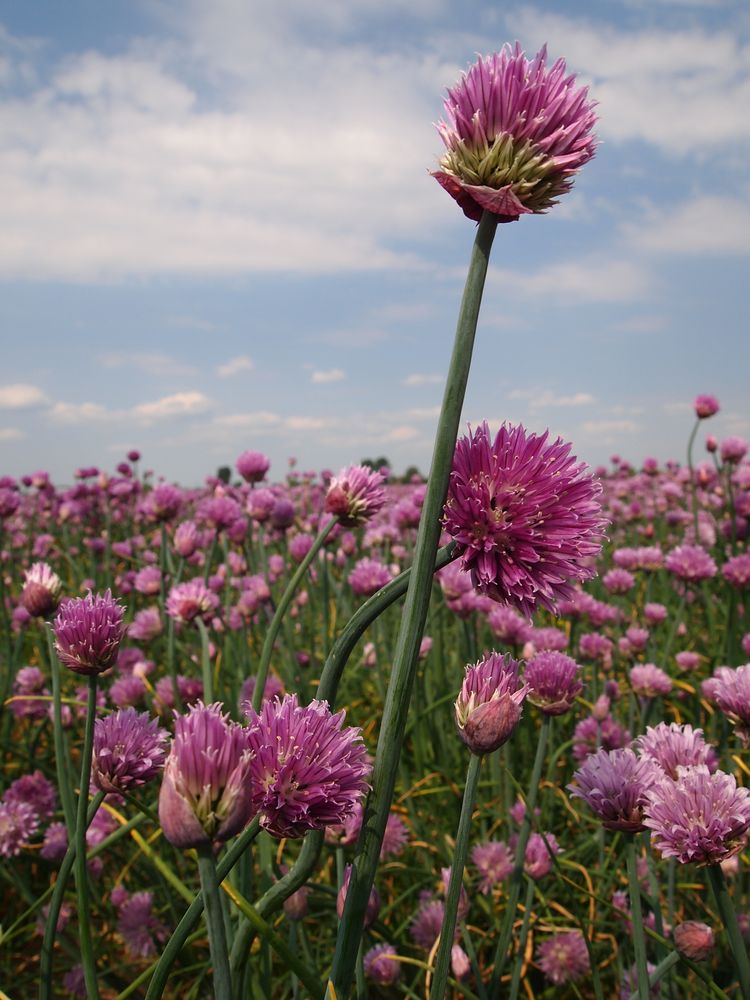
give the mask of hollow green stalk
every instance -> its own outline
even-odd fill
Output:
[[[519,945],[512,974],[509,1000],[517,1000],[520,985],[525,949],[530,923],[535,886],[533,879],[528,878],[526,895],[524,903],[524,914],[519,939]]]
[[[88,696],[84,740],[81,763],[81,771],[75,833],[76,842],[75,873],[78,902],[78,910],[77,914],[79,933],[80,951],[88,1000],[98,1000],[99,995],[95,956],[93,948],[90,923],[86,859],[86,840],[88,795],[93,745],[94,723],[96,715],[96,697],[98,674],[91,674],[88,679]]]
[[[657,986],[665,975],[673,969],[680,962],[680,956],[678,952],[673,951],[662,960],[656,967],[649,977],[649,990]],[[630,993],[630,1000],[639,1000],[640,994],[638,990]]]
[[[468,768],[451,869],[451,873],[446,900],[434,975],[430,992],[430,1000],[443,1000],[447,985],[448,971],[456,924],[457,912],[468,850],[472,814],[476,798],[477,786],[482,760],[481,756],[471,754]]]
[[[470,366],[481,301],[491,248],[498,222],[497,217],[485,211],[479,224],[468,271],[437,430],[431,469],[417,536],[413,566],[394,654],[392,671],[380,727],[372,784],[357,855],[354,861],[344,914],[340,924],[330,981],[329,995],[344,999],[349,993],[366,907],[379,859],[379,853],[393,795],[416,666],[431,593],[431,582],[441,529],[440,520],[448,485]]]
[[[626,853],[633,941],[638,987],[637,994],[638,1000],[649,1000],[650,992],[644,931],[642,914],[640,886],[637,869],[637,859],[635,835],[627,836]]]
[[[208,844],[197,849],[199,874],[204,903],[211,958],[213,966],[214,1000],[231,1000],[231,981],[224,921],[219,893],[219,885],[215,860],[212,845]]]
[[[697,493],[692,456],[693,447],[698,428],[701,422],[699,417],[694,424],[688,443],[687,450],[687,462],[690,475],[691,498],[696,544],[699,544],[699,523]]]
[[[47,640],[52,681],[53,703],[53,735],[57,781],[69,843],[73,841],[75,818],[75,805],[70,780],[70,764],[67,744],[62,722],[61,673],[61,668],[54,646],[53,637],[51,629],[46,629]]]
[[[543,713],[529,788],[526,800],[526,807],[515,850],[514,867],[510,877],[507,899],[501,931],[495,955],[494,966],[487,993],[492,1000],[497,1000],[500,991],[501,979],[509,949],[523,875],[525,853],[531,831],[531,824],[536,802],[547,746],[551,720],[549,715]]]
[[[720,916],[728,937],[740,983],[740,989],[744,1000],[750,1000],[750,962],[747,949],[743,939],[732,900],[727,888],[726,881],[720,864],[707,866],[706,870],[709,882],[719,910]]]
[[[212,704],[214,700],[213,672],[210,657],[208,629],[199,615],[195,620],[199,631],[201,643],[201,666],[204,700],[206,704]]]

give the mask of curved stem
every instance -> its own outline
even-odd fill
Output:
[[[468,850],[469,837],[479,775],[483,757],[471,754],[466,780],[455,846],[440,938],[436,960],[436,966],[430,994],[430,1000],[443,1000],[447,985],[448,971],[456,924],[457,912]]]
[[[507,957],[510,944],[523,875],[525,853],[531,831],[531,823],[537,799],[538,789],[545,757],[551,723],[551,716],[543,714],[526,804],[526,808],[516,846],[513,872],[510,877],[509,889],[501,932],[495,956],[493,973],[488,988],[488,996],[493,1000],[498,999],[502,974]]]
[[[440,519],[448,485],[470,366],[481,301],[491,248],[498,222],[497,216],[484,211],[478,227],[461,305],[436,436],[431,469],[417,536],[413,566],[394,654],[393,665],[381,722],[372,783],[373,787],[366,810],[343,917],[340,923],[328,994],[342,998],[349,994],[366,907],[378,864],[380,848],[392,800],[419,651],[431,594],[431,582],[441,529]]]
[[[728,937],[739,979],[741,992],[744,1000],[750,1000],[750,961],[748,954],[737,919],[733,903],[727,888],[726,881],[720,864],[707,866],[708,879],[718,907],[720,915]]]
[[[81,764],[81,772],[75,834],[76,840],[75,872],[78,901],[78,920],[80,949],[88,1000],[98,1000],[99,996],[95,957],[91,935],[88,894],[86,858],[86,820],[93,742],[94,724],[96,713],[97,674],[91,674],[88,679],[88,698],[83,750]]]
[[[256,686],[253,694],[252,705],[255,712],[260,710],[267,676],[274,643],[284,616],[304,575],[338,519],[333,516],[323,527],[289,582],[280,600],[266,634],[256,675]]]
[[[48,628],[46,632],[52,681],[53,703],[53,737],[55,752],[55,762],[60,796],[69,842],[73,840],[75,817],[75,806],[70,781],[70,764],[67,745],[62,722],[61,673],[60,664],[54,646],[52,630]]]
[[[220,897],[216,866],[212,845],[208,844],[197,849],[199,873],[204,902],[209,941],[209,946],[213,968],[214,993],[216,1000],[231,1000],[231,981],[224,923]]]

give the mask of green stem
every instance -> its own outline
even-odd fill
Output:
[[[367,807],[357,855],[354,861],[344,914],[340,924],[332,970],[329,994],[341,998],[348,997],[367,903],[379,861],[379,853],[393,795],[416,666],[431,593],[431,582],[441,529],[440,519],[447,491],[467,382],[490,251],[498,222],[497,217],[485,210],[478,226],[462,301],[436,436],[431,470],[418,531],[413,565],[393,659],[393,666],[381,723],[372,782],[373,787]]]
[[[636,845],[635,835],[627,837],[626,855],[631,913],[633,940],[635,955],[638,987],[637,994],[638,1000],[649,1000],[650,994],[649,979],[642,914],[640,884],[638,879]]]
[[[678,952],[673,951],[659,963],[649,977],[649,989],[656,987],[664,976],[680,962],[680,956]],[[640,992],[637,990],[630,994],[630,1000],[639,1000]]]
[[[88,700],[81,765],[81,772],[75,833],[76,841],[75,872],[78,901],[78,922],[80,951],[88,1000],[98,1000],[99,995],[95,956],[92,943],[89,910],[86,857],[86,821],[96,708],[97,674],[91,674],[88,679]]]
[[[744,1000],[750,1000],[750,961],[748,954],[737,919],[733,903],[727,887],[724,875],[720,865],[709,865],[706,870],[709,882],[717,904],[722,921],[728,937],[739,979],[741,992]]]
[[[266,633],[256,676],[256,683],[252,703],[255,712],[259,711],[262,703],[264,690],[274,643],[284,616],[304,575],[338,519],[333,516],[324,526],[319,533],[309,551],[300,564],[289,582],[282,596]]]
[[[697,431],[701,422],[700,417],[694,425],[688,442],[687,451],[687,462],[690,474],[691,497],[695,536],[695,545],[700,544],[699,537],[699,523],[698,512],[697,493],[694,470],[692,459],[692,451]]]
[[[76,840],[69,840],[67,849],[60,866],[54,887],[46,922],[40,958],[40,1000],[49,1000],[52,996],[52,959],[57,927],[57,922],[64,896],[67,882],[75,861],[76,851]],[[105,792],[98,791],[90,805],[86,817],[87,828],[105,798]]]
[[[519,945],[512,976],[509,1000],[517,1000],[520,984],[525,948],[530,922],[535,886],[533,879],[529,878],[524,905],[524,914],[519,939]]]
[[[46,630],[52,681],[53,701],[53,720],[54,724],[53,737],[55,752],[55,762],[60,796],[69,844],[73,840],[75,817],[75,806],[70,781],[70,763],[62,721],[61,674],[60,664],[54,646],[52,629]]]
[[[551,717],[543,713],[529,788],[524,816],[516,845],[513,872],[511,873],[503,922],[495,956],[493,973],[488,988],[488,994],[491,1000],[497,1000],[500,990],[501,978],[509,950],[523,875],[525,853],[531,831],[531,827],[546,750],[551,722]]]
[[[206,704],[212,704],[214,700],[213,674],[211,666],[209,651],[209,639],[207,627],[200,617],[195,618],[200,635],[201,645],[201,664],[203,688],[204,700]]]
[[[456,924],[457,912],[468,850],[472,815],[476,798],[477,786],[482,760],[481,756],[471,754],[467,774],[450,876],[434,976],[430,992],[430,1000],[443,1000],[447,985],[448,971]]]
[[[213,968],[214,995],[216,1000],[231,1000],[231,981],[224,921],[219,893],[216,865],[212,845],[208,844],[197,849],[199,873],[204,902],[209,941],[209,946]]]

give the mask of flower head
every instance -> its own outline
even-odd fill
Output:
[[[652,832],[652,842],[662,856],[675,858],[682,863],[695,863],[699,865],[718,864],[743,850],[747,842],[747,833],[750,828],[750,790],[738,786],[733,775],[718,770],[713,775],[705,764],[699,764],[689,767],[678,767],[677,781],[665,777],[648,791],[644,823]]]
[[[698,729],[694,730],[690,724],[680,725],[674,723],[668,724],[661,722],[655,727],[647,727],[645,734],[638,737],[637,742],[640,755],[652,759],[672,780],[676,779],[678,766],[687,766],[701,763],[707,765],[711,771],[716,769],[716,754],[712,747],[705,742],[702,730]]]
[[[657,768],[650,759],[637,757],[631,749],[618,749],[610,751],[600,750],[588,757],[574,775],[576,783],[567,786],[571,794],[583,800],[600,820],[606,829],[634,833],[645,829],[643,812],[648,791],[657,779]]]
[[[672,689],[672,680],[666,672],[652,663],[634,665],[629,672],[630,685],[635,694],[647,698],[668,694]]]
[[[696,415],[699,419],[706,419],[716,414],[720,408],[718,400],[715,396],[708,394],[702,394],[697,396],[694,402],[694,407]]]
[[[549,982],[555,985],[561,985],[578,979],[590,972],[590,959],[584,938],[579,930],[557,934],[545,940],[537,947],[536,962]]]
[[[400,973],[400,964],[397,958],[396,948],[387,943],[381,943],[370,949],[364,956],[363,965],[366,978],[380,986],[392,986],[398,981]]]
[[[190,708],[187,714],[175,717],[175,736],[166,762],[159,800],[159,817],[165,836],[175,846],[186,848],[227,840],[242,829],[253,814],[252,798],[248,793],[250,758],[246,730],[222,713],[220,702],[207,706],[199,702]]]
[[[40,819],[46,819],[51,817],[57,807],[57,793],[55,787],[44,775],[39,769],[32,773],[24,775],[12,782],[6,791],[3,800],[6,804],[24,803],[30,806],[36,813]]]
[[[666,557],[665,566],[668,571],[683,581],[695,582],[711,578],[717,574],[716,564],[710,555],[700,546],[686,544],[674,548]]]
[[[462,740],[473,753],[480,755],[492,752],[505,743],[512,734],[521,717],[523,701],[529,688],[518,679],[519,663],[508,656],[503,656],[494,653],[473,665],[467,666],[461,691],[455,705],[455,716],[459,734]]]
[[[39,817],[33,806],[24,801],[11,801],[1,800],[0,805],[0,857],[8,858],[20,854],[21,850],[27,845],[39,826]]]
[[[295,694],[265,702],[258,715],[249,705],[246,710],[249,721],[248,744],[252,753],[251,778],[249,793],[253,813],[260,813],[262,827],[277,837],[301,837],[309,830],[344,823],[368,787],[371,763],[358,728],[343,728],[344,711],[332,715],[326,702],[316,701],[301,707]]]
[[[132,708],[125,708],[95,721],[92,767],[92,779],[97,787],[106,792],[129,791],[154,779],[163,767],[167,756],[166,744],[168,735],[159,725],[158,721],[149,717],[148,713],[138,713]]]
[[[463,549],[462,566],[470,571],[474,585],[485,594],[502,603],[512,604],[529,617],[538,603],[553,611],[558,598],[572,599],[575,594],[572,581],[590,579],[595,573],[591,560],[600,552],[605,522],[599,501],[600,485],[570,453],[571,446],[560,439],[548,444],[548,434],[528,434],[522,426],[502,425],[493,442],[486,422],[457,443],[443,521],[447,531]]]
[[[505,222],[515,220],[522,214],[544,212],[572,187],[574,175],[594,155],[596,142],[592,131],[597,118],[586,88],[575,88],[575,76],[566,74],[565,60],[559,59],[550,68],[546,68],[546,46],[529,62],[518,43],[513,48],[506,46],[498,53],[478,60],[449,92],[444,105],[447,119],[436,126],[447,150],[433,175],[455,200],[469,218],[478,220],[485,208]]]
[[[583,689],[583,683],[579,680],[580,667],[572,658],[558,652],[542,652],[533,657],[527,665],[523,678],[529,689],[527,696],[529,702],[539,708],[545,714],[554,716],[563,714],[570,709]]]
[[[740,738],[745,746],[750,745],[750,664],[746,664],[735,669],[724,667],[718,669],[712,679],[711,698],[736,727],[736,733]]]
[[[382,508],[385,502],[385,492],[383,488],[384,477],[366,466],[355,465],[341,470],[339,474],[331,480],[325,499],[325,510],[337,516],[341,525],[352,526],[364,523]]]
[[[68,600],[62,603],[53,625],[55,636],[55,648],[62,663],[75,672],[86,675],[99,674],[113,665],[117,658],[120,643],[126,629],[123,621],[124,609],[107,590],[102,596],[89,593],[85,598]]]
[[[204,583],[202,579],[196,578],[172,587],[167,598],[166,605],[167,614],[176,621],[185,624],[192,622],[199,616],[204,620],[209,620],[218,607],[219,599]]]
[[[125,893],[125,897],[118,901],[118,912],[117,931],[124,939],[127,950],[131,956],[145,958],[155,954],[157,950],[156,940],[164,940],[167,935],[167,928],[153,913],[153,894],[147,890],[130,894]]]
[[[514,865],[514,854],[504,841],[490,841],[475,845],[471,852],[471,858],[480,875],[479,890],[485,895],[490,893],[493,887],[501,882],[512,873]]]
[[[364,918],[364,928],[370,927],[377,917],[380,910],[381,903],[379,894],[373,884],[370,892],[366,907]],[[339,919],[343,916],[346,900],[351,879],[352,867],[349,863],[345,868],[343,880],[337,896],[336,908]]]
[[[21,597],[21,603],[30,615],[43,618],[52,613],[58,607],[62,585],[60,578],[46,562],[36,562],[25,573],[25,581]]]
[[[259,452],[249,451],[244,451],[238,458],[236,462],[236,468],[238,472],[246,482],[251,483],[261,482],[265,477],[270,467],[270,461],[267,456]]]
[[[711,957],[714,949],[714,936],[712,928],[703,922],[687,920],[677,925],[673,931],[673,939],[677,950],[682,956],[694,961],[703,961]]]

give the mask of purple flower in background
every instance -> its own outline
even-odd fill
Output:
[[[373,885],[369,895],[364,918],[364,928],[370,927],[377,917],[380,909],[381,903],[379,895],[375,887]],[[336,909],[339,921],[343,915],[351,877],[352,866],[350,864],[345,867],[343,881],[337,895]]]
[[[53,624],[56,651],[62,663],[76,673],[87,675],[99,674],[113,665],[117,658],[120,643],[126,629],[123,621],[124,609],[107,590],[102,596],[89,593],[85,598],[67,600],[62,603]]]
[[[6,804],[25,803],[33,809],[40,819],[46,819],[51,817],[57,808],[57,794],[55,786],[48,780],[40,770],[36,770],[32,773],[25,775],[13,781],[6,791],[3,800]]]
[[[580,762],[601,747],[605,751],[620,749],[630,743],[630,734],[621,723],[607,714],[601,719],[592,715],[581,720],[576,726],[574,732],[573,756],[576,762]]]
[[[363,964],[365,977],[375,984],[382,986],[392,986],[398,981],[400,974],[400,964],[397,958],[396,948],[387,943],[381,943],[373,947],[364,955]]]
[[[609,593],[616,594],[624,594],[631,590],[635,584],[635,578],[629,571],[619,568],[615,568],[606,573],[602,579],[602,583]]]
[[[109,698],[116,707],[121,708],[142,705],[145,701],[147,689],[143,679],[138,674],[130,674],[119,678],[111,684],[109,691]]]
[[[518,676],[519,664],[510,657],[493,653],[476,664],[467,666],[461,691],[455,705],[455,716],[459,735],[468,748],[477,755],[493,752],[510,738],[521,717],[523,701],[527,692],[527,685],[521,683]]]
[[[173,485],[166,483],[160,483],[144,498],[141,504],[141,511],[148,520],[159,523],[168,521],[174,518],[178,513],[182,504],[183,498],[182,491]]]
[[[668,694],[672,689],[672,680],[665,671],[651,663],[634,665],[629,672],[629,680],[633,692],[641,697],[649,698]]]
[[[189,624],[199,617],[208,622],[220,604],[218,596],[209,589],[199,577],[171,587],[166,603],[166,610],[168,615],[176,621],[182,624]]]
[[[542,942],[538,947],[536,953],[536,963],[542,971],[549,982],[559,986],[574,981],[590,973],[590,959],[584,938],[580,930],[556,934]]]
[[[178,848],[195,847],[229,839],[244,827],[254,813],[252,798],[249,793],[251,752],[248,747],[248,731],[222,713],[220,702],[207,706],[199,703],[190,708],[187,714],[175,716],[175,734],[171,750],[166,762],[159,800],[159,817],[165,837]]]
[[[160,612],[158,607],[154,606],[140,610],[136,613],[132,622],[128,628],[128,638],[141,642],[148,642],[159,636],[162,631],[162,626]]]
[[[117,932],[124,938],[127,950],[131,956],[145,958],[156,954],[157,949],[156,942],[166,939],[168,929],[153,913],[153,894],[148,891],[140,891],[128,896],[119,903],[118,908]]]
[[[138,713],[132,708],[125,708],[95,721],[92,767],[92,779],[97,788],[107,792],[129,791],[154,779],[165,764],[167,753],[166,745],[168,736],[156,719],[151,719],[147,713]]]
[[[176,528],[173,537],[173,543],[176,553],[183,558],[190,558],[198,548],[200,544],[200,534],[197,526],[193,520],[182,521]]]
[[[665,777],[648,791],[644,823],[652,832],[652,842],[663,857],[673,857],[682,863],[695,863],[699,865],[718,864],[742,851],[747,843],[747,832],[750,827],[750,790],[738,786],[733,775],[718,771],[712,774],[706,765],[700,764],[688,767],[678,767],[677,781]]]
[[[34,617],[45,618],[57,608],[62,588],[62,583],[59,577],[46,562],[36,562],[25,573],[25,581],[21,596],[21,602],[24,608]]]
[[[431,900],[423,904],[417,912],[410,926],[410,934],[415,943],[420,947],[429,952],[432,948],[441,931],[444,913],[444,903],[439,900]]]
[[[200,504],[198,508],[198,517],[205,523],[209,525],[217,531],[225,530],[241,517],[242,511],[238,503],[229,496],[219,494],[205,499]]]
[[[747,589],[750,585],[750,553],[745,552],[730,558],[722,567],[722,573],[726,580],[733,586],[739,589]]]
[[[694,402],[694,407],[696,415],[699,419],[706,419],[716,414],[720,408],[718,400],[715,396],[707,394],[702,394],[697,396]]]
[[[359,596],[368,596],[374,594],[393,579],[390,570],[377,559],[365,557],[357,562],[348,576],[348,581],[354,593]]]
[[[694,961],[703,961],[709,959],[713,953],[714,947],[714,936],[712,928],[703,922],[687,920],[675,926],[672,936],[677,950],[682,956]]]
[[[711,698],[736,727],[736,733],[742,741],[744,746],[750,745],[750,664],[746,664],[735,669],[723,667],[717,669],[712,679]]]
[[[471,858],[480,875],[479,891],[486,895],[490,893],[493,887],[501,882],[511,874],[514,866],[514,854],[504,841],[490,841],[485,843],[475,845],[471,852]]]
[[[641,756],[651,758],[671,779],[676,780],[678,766],[688,766],[696,764],[706,764],[712,772],[717,766],[717,756],[713,748],[705,742],[702,730],[694,729],[690,724],[680,725],[674,723],[668,724],[661,722],[655,727],[647,727],[645,734],[637,738],[636,743]]]
[[[64,822],[55,822],[50,825],[45,832],[43,843],[40,853],[45,860],[59,860],[63,858],[66,852],[68,844],[67,829]]]
[[[533,879],[537,880],[548,874],[553,866],[553,857],[561,851],[554,834],[548,832],[543,835],[534,831],[529,838],[524,857],[524,872]]]
[[[325,510],[338,517],[340,523],[345,526],[353,526],[364,523],[382,508],[385,502],[384,477],[380,474],[363,465],[354,465],[343,469],[331,480],[325,499]]]
[[[594,156],[596,142],[593,131],[596,120],[593,102],[589,101],[587,88],[575,88],[575,76],[566,74],[565,60],[559,59],[548,69],[546,46],[529,62],[518,43],[513,48],[505,45],[500,52],[478,60],[448,93],[444,106],[447,119],[436,126],[447,150],[433,175],[469,217],[478,221],[484,209],[498,216],[501,222],[513,221],[522,214],[546,212],[572,186],[575,173]]]
[[[49,704],[44,698],[50,692],[45,686],[45,677],[38,667],[28,666],[18,669],[13,684],[13,693],[14,699],[10,704],[11,713],[17,718],[43,718],[47,715]],[[37,700],[38,695],[42,697]]]
[[[594,575],[593,558],[600,552],[604,522],[599,501],[600,485],[570,453],[571,446],[560,439],[548,444],[548,434],[528,434],[522,426],[502,425],[493,442],[488,425],[484,424],[457,443],[443,520],[447,532],[458,542],[463,552],[462,567],[470,572],[475,587],[495,600],[515,606],[528,617],[538,604],[552,610],[559,598],[573,599],[575,592],[571,581],[589,579]]]
[[[271,463],[267,456],[259,452],[251,451],[244,451],[238,458],[236,462],[236,466],[237,471],[244,480],[249,483],[257,483],[263,481],[270,468]]]
[[[188,706],[198,702],[203,696],[203,685],[201,679],[177,675],[177,688],[181,701]],[[163,677],[155,684],[155,693],[154,706],[159,712],[166,708],[173,708],[175,704],[174,689],[171,677]]]
[[[643,812],[648,791],[657,779],[658,770],[649,758],[638,758],[631,749],[619,749],[610,751],[600,750],[588,757],[574,775],[575,783],[567,786],[572,796],[582,799],[602,822],[606,829],[634,833],[645,829]]]
[[[533,657],[528,663],[524,673],[524,681],[528,686],[527,700],[539,708],[545,714],[553,716],[562,715],[570,709],[583,689],[583,683],[579,680],[580,667],[572,658],[558,652],[542,652]]]
[[[22,849],[26,847],[39,826],[39,817],[32,805],[24,801],[8,801],[4,799],[0,803],[0,857],[8,858],[20,854]]]
[[[669,552],[665,560],[665,568],[680,579],[687,582],[696,582],[711,578],[717,574],[716,564],[709,554],[700,546],[686,544],[677,547]]]
[[[743,438],[736,436],[731,436],[722,440],[719,447],[719,451],[722,461],[731,464],[738,464],[741,462],[748,450],[748,443]]]
[[[260,813],[262,827],[277,837],[301,837],[309,830],[344,823],[368,788],[371,763],[358,728],[343,728],[344,711],[332,715],[326,702],[316,701],[300,707],[296,695],[287,695],[282,699],[264,703],[259,715],[249,705],[246,711],[249,721],[248,744],[252,752],[251,775],[246,789],[253,813]]]
[[[263,701],[270,700],[283,693],[284,689],[284,685],[280,678],[269,670],[264,686]],[[254,674],[245,679],[242,686],[239,701],[240,711],[244,712],[247,705],[251,703],[255,689],[257,679]]]
[[[387,820],[380,852],[380,860],[382,861],[391,856],[399,856],[403,851],[404,847],[408,841],[409,832],[408,828],[401,818],[396,813],[390,813]]]

